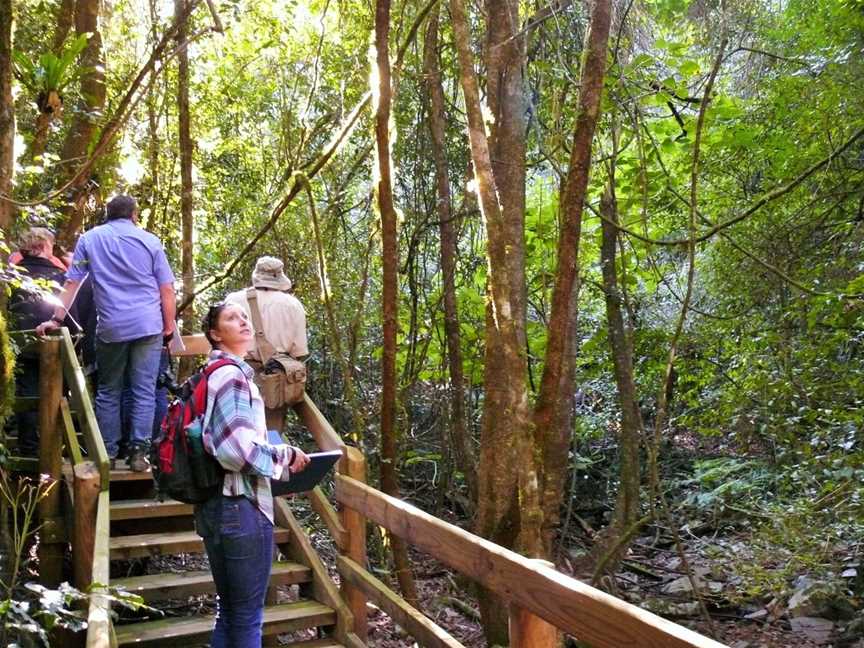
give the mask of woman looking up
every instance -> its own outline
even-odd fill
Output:
[[[204,446],[218,461],[226,471],[222,493],[195,508],[196,529],[203,538],[218,596],[216,620],[210,646],[214,648],[261,648],[264,601],[270,576],[273,554],[273,500],[270,487],[270,478],[286,480],[306,467],[309,459],[300,449],[284,444],[274,445],[268,442],[264,405],[257,387],[252,381],[253,371],[243,359],[254,336],[244,309],[235,305],[220,303],[210,307],[203,323],[204,333],[213,348],[209,362],[222,358],[230,359],[233,363],[216,369],[209,377]]]

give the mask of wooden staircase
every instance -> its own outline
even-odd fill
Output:
[[[200,554],[204,552],[203,542],[194,530],[192,506],[173,501],[156,501],[150,473],[133,473],[121,462],[116,470],[111,470],[110,503],[111,535],[109,545],[112,567],[110,585],[140,596],[149,607],[157,609],[167,601],[184,601],[192,597],[203,597],[212,611],[216,588],[209,570],[196,569],[174,573],[158,573],[122,577],[121,571],[128,561],[183,554]],[[306,636],[286,645],[308,648],[335,648],[347,645],[334,637],[342,635],[352,647],[363,645],[350,632],[350,614],[342,601],[333,599],[338,593],[326,572],[317,557],[307,554],[311,547],[307,537],[294,537],[303,531],[284,502],[277,504],[277,526],[273,533],[280,552],[292,560],[278,560],[273,564],[268,600],[276,600],[275,587],[297,585],[298,597],[294,601],[269,604],[265,607],[263,630],[265,637],[313,629],[315,637]],[[208,644],[215,619],[211,613],[153,618],[157,613],[150,613],[147,620],[115,621],[115,633],[118,646],[183,646],[187,648]]]

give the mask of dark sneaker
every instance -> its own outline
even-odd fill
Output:
[[[110,458],[109,463],[110,470],[116,470],[116,466],[117,460],[116,458]]]
[[[130,452],[128,463],[130,470],[134,472],[147,472],[150,468],[150,464],[148,459],[144,450],[139,449],[135,449]]]

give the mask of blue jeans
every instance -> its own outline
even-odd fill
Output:
[[[133,397],[131,385],[125,384],[121,400],[121,433],[120,448],[121,454],[130,447],[131,416]],[[168,410],[168,389],[164,387],[155,387],[155,395],[154,414],[151,439],[156,439],[161,429],[161,424]],[[160,358],[157,375],[157,384],[159,375],[170,370],[170,355],[167,348],[163,346],[160,351]]]
[[[98,371],[98,387],[95,404],[95,414],[110,458],[116,457],[122,432],[121,407],[124,383],[128,385],[131,396],[129,412],[129,447],[146,450],[149,446],[153,423],[155,404],[155,388],[160,359],[161,335],[157,334],[124,342],[106,343],[96,339],[96,356]]]
[[[195,508],[196,529],[203,538],[218,596],[216,621],[210,644],[210,648],[260,648],[262,640],[263,612],[273,559],[273,526],[266,516],[245,496],[232,497],[220,495]]]

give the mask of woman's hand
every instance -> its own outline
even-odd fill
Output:
[[[294,457],[289,467],[290,472],[295,474],[304,471],[310,460],[308,455],[298,448],[294,448]]]

